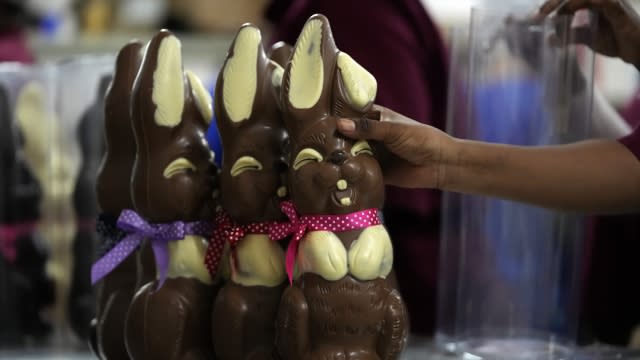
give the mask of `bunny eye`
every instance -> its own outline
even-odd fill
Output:
[[[232,167],[230,173],[232,177],[237,176],[246,171],[259,171],[263,169],[263,165],[257,160],[253,157],[249,156],[243,156],[236,160],[236,161]]]
[[[373,152],[371,147],[370,146],[367,141],[363,140],[360,140],[353,145],[351,149],[351,153],[354,157],[355,156],[362,154],[366,154],[372,156],[373,156]]]
[[[195,165],[185,158],[180,157],[176,159],[169,164],[165,169],[163,173],[163,176],[168,179],[178,174],[187,172],[188,171],[195,171],[196,169]]]
[[[323,156],[317,151],[311,148],[306,148],[301,150],[296,157],[293,165],[293,169],[296,170],[309,163],[314,162],[319,162],[323,161]]]

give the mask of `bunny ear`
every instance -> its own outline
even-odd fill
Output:
[[[105,118],[107,126],[117,123],[123,123],[121,127],[130,128],[130,106],[132,87],[142,61],[142,43],[138,41],[132,41],[123,47],[118,54],[114,74],[105,96]]]
[[[268,54],[271,64],[271,83],[275,93],[276,101],[281,109],[281,92],[284,75],[284,69],[287,65],[293,53],[293,47],[283,41],[273,44]]]
[[[281,41],[272,45],[272,46],[269,52],[268,57],[273,61],[279,65],[284,69],[287,65],[293,53],[293,47],[289,44]]]
[[[239,30],[230,48],[219,78],[216,91],[216,112],[218,121],[223,122],[238,123],[250,119],[259,87],[258,72],[261,64],[267,60],[261,43],[262,39],[259,29],[252,25],[246,23]]]
[[[103,160],[97,174],[96,183],[96,194],[100,209],[106,213],[117,214],[123,209],[133,207],[130,192],[122,189],[129,189],[129,185],[136,153],[136,144],[132,126],[131,109],[133,85],[142,61],[143,53],[143,44],[138,41],[132,41],[126,45],[119,51],[112,80],[107,90],[104,101],[104,134],[106,150],[103,154]]]
[[[338,117],[360,117],[369,112],[375,100],[377,89],[377,83],[375,78],[365,69],[346,53],[341,52],[337,57],[336,66],[335,79],[333,85],[333,94],[331,114]]]
[[[186,70],[185,72],[191,88],[193,97],[196,105],[199,111],[207,125],[211,122],[213,116],[212,103],[212,98],[209,92],[205,88],[200,79],[191,70]]]
[[[323,15],[315,14],[307,21],[295,45],[284,83],[285,94],[287,102],[295,109],[311,109],[315,107],[324,108],[328,105],[327,95],[331,90],[329,85],[336,57],[339,52],[335,44],[328,20]]]
[[[148,97],[150,92],[152,104],[147,103],[143,105],[143,109],[147,109],[151,106],[155,107],[154,120],[157,126],[174,127],[181,123],[184,106],[184,88],[181,49],[181,43],[172,33],[166,30],[162,30],[156,34],[147,46],[142,66],[136,81],[136,88],[140,90],[139,95],[143,97]]]

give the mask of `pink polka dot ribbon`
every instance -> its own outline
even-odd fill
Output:
[[[172,223],[154,224],[149,223],[133,210],[123,210],[117,222],[117,226],[128,234],[119,243],[92,266],[91,273],[91,280],[93,285],[107,275],[139,247],[144,239],[150,239],[155,258],[159,279],[157,289],[163,286],[168,270],[169,257],[168,248],[168,242],[182,240],[187,235],[193,235],[209,237],[213,230],[213,224],[204,221],[190,222],[177,221]]]
[[[6,224],[0,224],[0,254],[6,259],[8,263],[12,264],[16,261],[17,255],[17,242],[20,237],[33,233],[36,227],[36,222],[24,222],[26,223]]]
[[[360,229],[381,224],[378,209],[369,209],[343,215],[307,215],[299,216],[292,202],[288,201],[281,203],[281,209],[289,219],[289,222],[279,223],[271,227],[270,236],[271,240],[279,240],[291,235],[293,236],[286,253],[286,268],[290,283],[292,283],[294,267],[300,241],[308,231],[322,231],[341,232]]]
[[[218,211],[215,220],[215,229],[209,244],[205,258],[205,264],[212,277],[216,276],[222,257],[224,250],[225,243],[229,243],[233,258],[237,263],[236,253],[235,249],[240,240],[244,238],[247,234],[269,234],[271,226],[275,223],[271,222],[258,222],[245,225],[240,225],[234,222],[226,212],[222,211]]]

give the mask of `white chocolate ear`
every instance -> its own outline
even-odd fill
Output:
[[[196,104],[200,112],[208,125],[211,121],[213,116],[212,103],[212,98],[209,92],[206,90],[201,81],[194,73],[187,69],[186,74],[191,87]]]
[[[273,87],[276,88],[280,88],[282,84],[283,74],[284,76],[284,70],[279,64],[272,60],[269,60],[273,67],[273,70],[271,74],[271,82]]]
[[[340,71],[339,73],[342,78],[349,104],[356,110],[361,110],[374,101],[377,90],[377,80],[366,69],[359,64],[350,56],[343,52],[339,52],[337,60],[337,65]]]
[[[261,41],[261,35],[259,30],[254,27],[248,26],[241,29],[236,37],[233,49],[233,55],[227,59],[222,75],[224,82],[222,91],[224,108],[230,120],[234,122],[240,122],[248,119],[251,115],[253,105],[257,91],[257,65],[259,48]]]
[[[324,77],[324,69],[321,51],[322,41],[322,21],[318,19],[314,19],[306,23],[298,40],[295,47],[291,62],[290,78],[288,98],[292,106],[299,109],[308,109],[313,107],[319,100],[323,89]]]
[[[184,105],[184,93],[183,74],[181,52],[181,43],[176,37],[171,35],[162,39],[158,52],[157,65],[153,77],[153,88],[152,99],[156,107],[154,118],[157,125],[169,127],[174,127],[181,122]]]

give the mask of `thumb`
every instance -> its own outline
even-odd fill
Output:
[[[398,129],[399,124],[369,119],[364,117],[356,119],[341,118],[337,120],[337,129],[344,135],[351,138],[358,139],[372,140],[381,142],[387,144],[397,137],[401,129]]]

